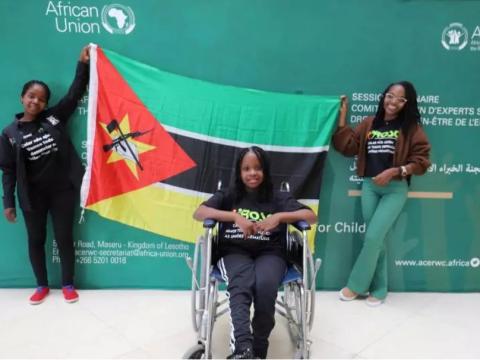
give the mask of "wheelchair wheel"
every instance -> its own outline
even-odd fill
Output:
[[[315,290],[316,292],[315,275],[316,273],[314,259],[309,247],[307,247],[306,252],[306,260],[305,269],[303,269],[303,260],[298,260],[302,271],[306,273],[306,282],[303,286],[303,290],[305,296],[306,316],[306,323],[310,331],[314,323],[313,322],[315,306]],[[299,246],[294,252],[303,256],[303,247],[299,245],[303,242],[301,234],[297,231],[293,231],[290,235],[291,247]],[[300,255],[296,255],[297,259]]]
[[[314,277],[315,271],[315,266],[314,262],[313,257],[309,249],[308,248],[307,255],[307,265],[309,273],[309,280],[310,284],[305,284],[306,308],[306,322],[309,330],[311,330],[313,325],[314,316],[315,310],[315,306],[316,286]]]
[[[218,286],[216,281],[211,281],[209,285],[209,302],[207,306],[208,308],[207,310],[210,315],[208,321],[204,324],[205,328],[204,332],[202,336],[205,340],[204,353],[211,354],[205,358],[211,358],[212,338],[213,331],[217,310],[217,304]]]
[[[288,332],[290,336],[292,342],[295,346],[301,341],[302,337],[302,328],[301,323],[302,319],[301,308],[301,294],[300,285],[297,283],[290,283],[285,286],[284,292],[285,291],[284,299],[285,305],[285,309],[287,314],[288,326]]]
[[[201,344],[197,344],[188,349],[185,353],[183,357],[183,359],[204,359],[205,357],[205,347]]]
[[[306,315],[303,312],[302,302],[305,301],[305,308],[307,312],[309,307],[307,299],[308,296],[302,284],[296,282],[287,284],[285,298],[285,307],[287,315],[288,325],[288,331],[292,342],[296,349],[294,356],[295,359],[308,359],[310,351],[309,328]]]
[[[193,326],[195,331],[198,332],[200,328],[201,324],[201,319],[203,311],[205,307],[205,282],[202,265],[203,266],[202,260],[204,243],[205,243],[205,238],[202,236],[200,236],[197,241],[195,245],[193,261],[192,286],[192,297],[191,306]]]

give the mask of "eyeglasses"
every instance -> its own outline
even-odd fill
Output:
[[[387,92],[384,97],[390,101],[397,101],[402,104],[405,104],[407,101],[407,99],[403,97],[394,95],[394,94]]]

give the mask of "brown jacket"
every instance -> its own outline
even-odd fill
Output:
[[[409,132],[408,138],[405,138],[401,130],[396,143],[395,152],[393,158],[393,167],[408,166],[408,174],[421,175],[425,173],[430,165],[429,154],[431,146],[422,127],[418,125]],[[369,116],[353,129],[347,126],[337,128],[333,138],[333,144],[335,149],[344,155],[350,157],[358,155],[357,164],[357,175],[363,177],[365,173],[366,163],[366,137],[372,126],[374,116]],[[399,174],[395,179],[402,179]]]

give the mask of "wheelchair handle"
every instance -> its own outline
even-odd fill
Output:
[[[306,231],[311,229],[311,226],[307,222],[303,220],[299,220],[299,221],[292,223],[291,225],[295,227],[297,230],[302,231]]]
[[[203,222],[203,227],[207,229],[210,228],[214,228],[217,222],[216,220],[210,219],[205,219]]]

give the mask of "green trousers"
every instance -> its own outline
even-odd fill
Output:
[[[361,203],[363,217],[366,223],[366,231],[363,246],[350,275],[347,286],[351,290],[360,294],[365,294],[369,292],[371,296],[381,299],[385,298],[388,290],[387,261],[385,247],[385,239],[387,234],[397,219],[407,199],[408,186],[406,181],[391,181],[387,186],[379,186],[375,184],[371,178],[364,178],[362,189]]]

